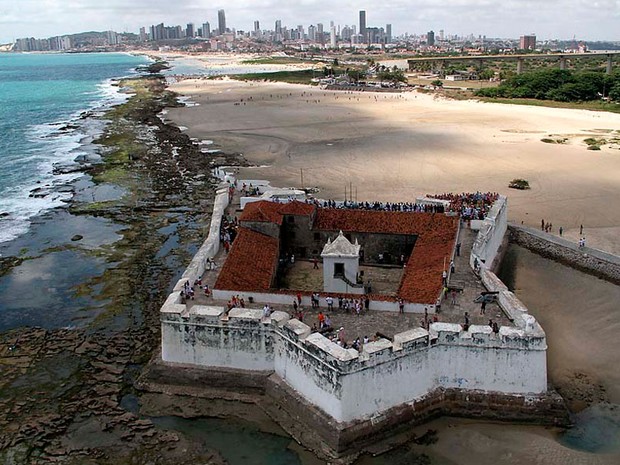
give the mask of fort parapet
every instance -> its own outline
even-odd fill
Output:
[[[162,340],[161,359],[142,377],[141,386],[158,382],[156,373],[171,372],[178,381],[187,376],[187,367],[202,367],[207,381],[210,373],[222,384],[222,377],[228,377],[227,385],[234,388],[235,378],[253,377],[262,398],[259,404],[295,438],[325,458],[342,457],[404,427],[442,414],[562,425],[568,420],[562,399],[547,388],[546,333],[520,301],[490,269],[506,232],[507,208],[505,197],[498,200],[485,220],[475,225],[479,231],[469,259],[487,290],[497,292],[497,302],[512,323],[494,332],[490,326],[472,325],[465,329],[454,323],[432,323],[429,329],[414,328],[395,334],[392,341],[383,338],[364,344],[361,351],[343,348],[286,313],[276,311],[266,318],[260,309],[234,308],[226,313],[225,307],[194,305],[190,308],[180,302],[178,296],[186,281],[196,279],[204,270],[206,260],[219,245],[219,221],[228,202],[228,192],[222,189],[217,195],[210,235],[161,309]]]

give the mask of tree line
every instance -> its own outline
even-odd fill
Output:
[[[600,70],[591,71],[587,70],[581,71],[563,70],[557,69],[544,69],[512,76],[501,83],[498,87],[481,89],[476,92],[477,96],[497,98],[530,98],[542,100],[551,100],[565,102],[590,101],[605,98],[616,101],[620,101],[620,72],[616,71],[609,75]]]

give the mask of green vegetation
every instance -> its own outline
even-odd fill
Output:
[[[141,159],[147,154],[148,146],[141,139],[136,126],[133,122],[144,123],[150,113],[149,111],[162,101],[169,106],[177,106],[174,95],[165,89],[165,84],[161,79],[149,76],[143,78],[122,80],[119,84],[131,97],[122,105],[114,107],[106,113],[105,118],[109,123],[105,132],[95,143],[102,145],[105,151],[103,164],[97,166],[92,174],[94,181],[98,183],[108,182],[131,188],[135,182],[131,169],[133,162]]]
[[[392,69],[388,68],[381,70],[377,73],[377,77],[382,81],[389,81],[394,83],[401,82],[406,82],[406,77],[403,70],[398,69],[396,66]]]
[[[307,63],[307,61],[301,58],[288,56],[274,56],[270,57],[261,57],[245,60],[240,63],[246,64],[255,65],[277,65],[296,64],[300,64]]]
[[[508,187],[511,188],[515,189],[524,190],[530,189],[530,186],[528,181],[524,179],[517,178],[515,179],[514,179],[510,182]]]
[[[591,137],[587,138],[583,141],[587,146],[587,150],[601,150],[601,146],[607,145],[608,147],[617,149],[620,148],[620,137],[615,137],[613,131],[607,131],[610,135],[606,138],[601,138]]]
[[[149,65],[141,66],[135,69],[140,72],[145,72],[151,74],[158,74],[165,70],[170,69],[170,67],[166,61],[157,61]]]
[[[554,69],[545,69],[513,76],[507,79],[498,87],[478,90],[475,94],[482,97],[499,98],[508,98],[550,100],[560,102],[577,102],[601,100],[602,97],[608,97],[612,100],[620,100],[620,72],[616,72],[610,75],[605,74],[601,71],[577,71]]]
[[[541,141],[545,143],[554,144],[564,144],[569,140],[566,138],[561,138],[555,137],[557,138],[553,138],[547,137],[549,138],[542,138]]]
[[[308,69],[309,70],[288,71],[284,71],[264,73],[254,73],[231,75],[230,78],[243,81],[270,81],[303,84],[310,84],[312,79],[315,77],[321,77],[324,75],[324,71],[319,71]]]
[[[432,86],[439,87],[443,87],[443,82],[441,80],[437,79],[438,80],[434,80],[430,83]]]

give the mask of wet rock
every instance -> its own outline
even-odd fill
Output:
[[[44,198],[48,196],[51,192],[51,189],[48,187],[39,187],[41,188],[36,188],[30,191],[29,197],[36,198]]]
[[[79,129],[79,126],[74,124],[66,124],[58,129],[58,131],[64,132],[74,130]]]
[[[62,164],[58,163],[53,165],[52,174],[57,175],[66,174],[84,171],[86,167],[84,165],[75,163],[64,163]]]
[[[75,242],[83,239],[83,236],[79,234],[75,234],[77,235],[72,236],[71,241]]]

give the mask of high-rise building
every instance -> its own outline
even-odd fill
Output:
[[[139,38],[140,42],[145,42],[148,40],[148,36],[146,32],[146,28],[145,27],[141,27],[139,31]]]
[[[186,38],[193,38],[195,35],[195,31],[194,24],[192,23],[188,23],[186,27],[186,31],[185,32]]]
[[[321,23],[317,23],[317,30],[316,34],[317,42],[321,44],[325,44],[324,25]]]
[[[108,45],[118,45],[120,42],[118,34],[115,32],[110,30],[106,32],[107,40]]]
[[[161,23],[157,25],[152,25],[150,28],[150,40],[153,41],[163,40],[165,38],[164,35],[165,27],[163,23]]]
[[[337,47],[336,32],[336,28],[335,26],[331,26],[330,38],[330,42],[331,48],[335,49]]]
[[[427,34],[427,39],[426,41],[428,46],[434,46],[435,42],[435,36],[434,31],[429,31]]]
[[[523,50],[535,50],[536,48],[536,35],[531,34],[533,35],[524,35],[520,37],[520,44],[519,48]]]
[[[367,43],[366,36],[366,11],[360,9],[359,14],[359,32],[362,37],[362,43]]]
[[[255,21],[254,22],[254,32],[256,33],[260,31],[260,24],[258,20],[257,20]]]
[[[392,25],[390,24],[386,24],[386,31],[385,33],[386,37],[386,41],[387,43],[391,43],[392,41]]]
[[[444,30],[442,28],[439,32],[439,40],[442,41],[444,40],[445,34]]]
[[[202,37],[205,38],[209,38],[211,35],[211,30],[209,21],[202,24]]]
[[[316,42],[316,28],[314,25],[310,25],[308,28],[308,39],[312,42]]]
[[[220,9],[219,11],[218,9],[218,31],[220,35],[224,34],[226,31],[226,22],[225,11],[224,9]]]

